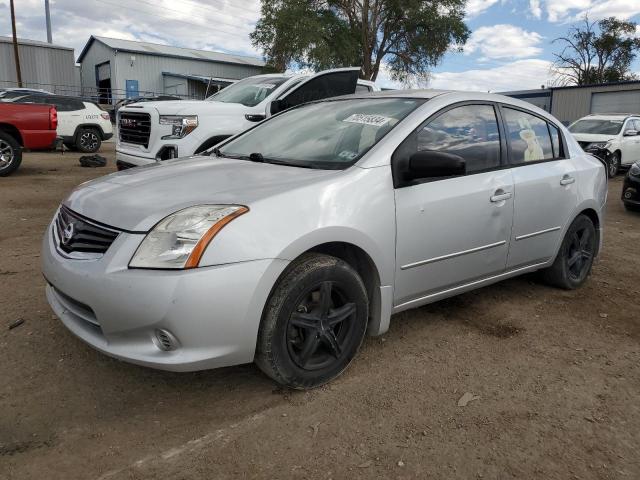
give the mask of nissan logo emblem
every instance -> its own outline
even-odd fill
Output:
[[[66,246],[70,243],[74,235],[75,231],[75,227],[73,223],[69,223],[63,232],[62,239],[62,244]]]

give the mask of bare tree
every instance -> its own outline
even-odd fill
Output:
[[[619,20],[614,17],[592,22],[585,16],[581,24],[570,28],[566,36],[555,39],[553,43],[561,44],[562,48],[559,53],[554,53],[555,59],[552,71],[556,76],[556,83],[560,85],[581,85],[629,80],[636,78],[629,69],[640,48],[640,39],[635,37],[637,23]]]

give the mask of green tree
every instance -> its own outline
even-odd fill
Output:
[[[270,66],[281,71],[293,63],[316,70],[357,65],[362,66],[361,78],[376,80],[383,63],[387,64],[393,79],[404,80],[412,76],[427,76],[430,68],[436,65],[451,47],[461,50],[469,35],[469,31],[464,21],[464,9],[467,0],[263,0],[260,19],[251,35],[253,45],[262,50]]]
[[[559,85],[581,85],[629,80],[636,78],[630,69],[640,47],[640,38],[635,37],[637,23],[633,22],[620,20],[613,17],[607,18],[593,23],[585,16],[581,24],[570,28],[567,36],[557,38],[552,42],[562,44],[562,49],[559,53],[555,53],[554,71],[557,75]]]

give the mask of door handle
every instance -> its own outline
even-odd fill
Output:
[[[565,175],[560,181],[560,185],[564,186],[569,185],[575,183],[575,178],[568,175]]]
[[[510,192],[506,192],[502,189],[498,189],[494,194],[494,195],[490,197],[490,201],[494,203],[497,203],[511,198],[512,197],[512,193]]]

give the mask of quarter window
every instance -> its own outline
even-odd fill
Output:
[[[521,111],[508,108],[503,109],[505,121],[507,128],[507,134],[511,152],[511,162],[517,164],[540,161],[554,158],[554,154],[549,127],[547,122],[538,117]],[[560,149],[558,136],[558,152]]]
[[[558,128],[553,125],[548,124],[551,137],[554,158],[564,158],[562,151],[562,148],[560,140],[560,134]]]
[[[413,135],[407,139],[401,148],[406,149],[402,154],[407,158],[417,151],[440,151],[460,156],[465,160],[467,173],[475,173],[492,169],[500,166],[500,137],[496,115],[493,107],[489,105],[466,105],[446,111],[424,125]]]

